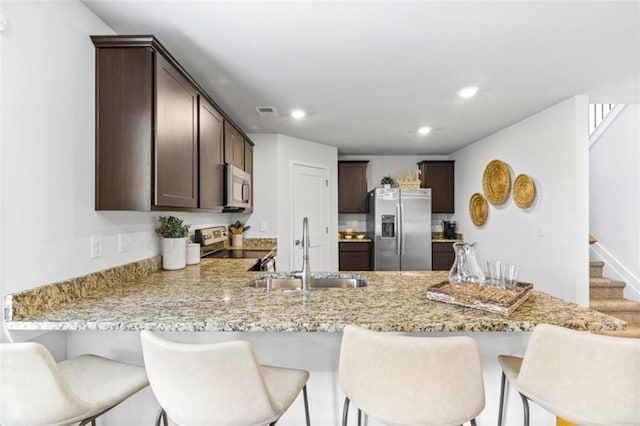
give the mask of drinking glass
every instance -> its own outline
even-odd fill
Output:
[[[515,288],[518,282],[517,282],[519,271],[519,265],[511,264],[507,264],[505,267],[505,282],[506,288],[511,289]]]
[[[500,287],[504,287],[504,266],[503,262],[498,260],[492,261],[487,261],[487,265],[489,278],[489,284],[495,286]]]

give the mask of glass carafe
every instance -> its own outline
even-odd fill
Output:
[[[458,283],[465,282],[477,284],[484,284],[485,280],[485,274],[477,263],[475,250],[477,243],[470,244],[463,242],[457,242],[452,245],[455,251],[455,261],[449,273],[449,283]]]

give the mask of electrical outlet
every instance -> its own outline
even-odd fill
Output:
[[[537,236],[540,237],[544,237],[545,233],[545,230],[543,225],[539,225],[538,229],[537,230]]]
[[[267,230],[267,223],[265,221],[261,221],[259,224],[259,231],[262,232],[266,232]]]
[[[103,240],[101,235],[93,235],[91,238],[91,258],[95,258],[102,257],[103,253]]]
[[[133,250],[133,235],[131,234],[119,234],[119,252],[121,253],[125,253],[132,252]]]

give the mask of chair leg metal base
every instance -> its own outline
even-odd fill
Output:
[[[307,392],[307,388],[306,383],[303,387],[303,395],[305,412],[306,424],[306,426],[310,426],[310,419],[308,401]]]
[[[168,426],[168,420],[167,415],[163,408],[161,406],[156,416],[155,426]]]
[[[348,397],[346,397],[343,406],[343,411],[342,426],[347,426],[347,424],[348,414],[350,401]]]
[[[505,395],[506,377],[504,373],[502,371],[501,382],[500,398],[499,407],[498,422],[498,426],[502,426],[503,422],[503,417],[504,401]]]
[[[344,403],[343,407],[343,411],[342,426],[347,426],[350,401],[348,397],[346,397]],[[362,411],[358,407],[357,426],[361,426],[362,422],[363,415]],[[366,412],[364,415],[365,419],[366,417]]]
[[[520,395],[522,399],[523,405],[524,425],[525,426],[529,426],[530,422],[530,414],[529,409],[528,398],[522,394],[520,392]]]

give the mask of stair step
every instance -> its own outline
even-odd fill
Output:
[[[602,271],[604,264],[604,262],[600,261],[590,261],[589,266],[589,276],[592,277],[602,277]]]
[[[630,300],[625,299],[621,300],[594,300],[590,301],[590,308],[600,311],[613,312],[627,311],[636,312],[634,311],[640,312],[640,303]]]
[[[620,300],[624,298],[624,293],[625,283],[620,281],[614,280],[607,278],[595,278],[591,277],[589,281],[589,295],[590,299],[611,299]]]
[[[615,331],[600,331],[595,333],[605,335],[617,337],[634,338],[640,338],[640,323],[632,324],[630,323],[625,330]]]
[[[627,285],[624,282],[604,277],[590,277],[589,282],[591,288],[595,287],[618,288],[623,288]]]
[[[640,303],[624,299],[620,300],[594,299],[590,299],[590,308],[615,317],[627,322],[628,323],[640,323]]]

